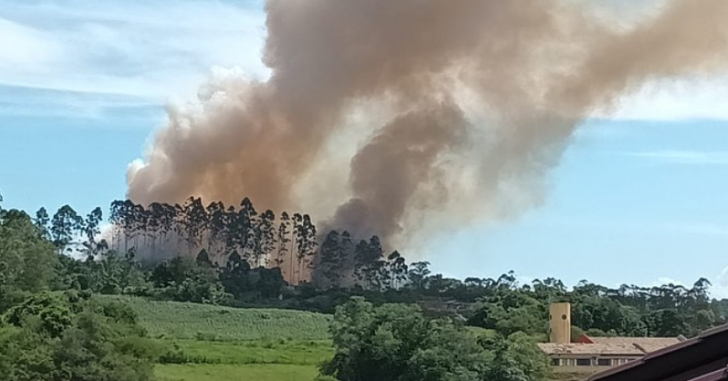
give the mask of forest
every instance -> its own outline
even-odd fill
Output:
[[[258,213],[246,197],[237,209],[217,202],[204,207],[200,199],[191,198],[183,205],[153,204],[146,208],[127,201],[113,202],[108,220],[112,227],[102,234],[103,213],[99,207],[84,216],[65,205],[51,215],[43,207],[32,216],[21,210],[0,210],[0,347],[13,349],[0,351],[0,372],[17,372],[17,379],[65,380],[93,362],[96,373],[69,379],[92,380],[100,374],[117,374],[104,380],[143,380],[149,377],[155,349],[136,325],[135,315],[121,303],[100,303],[92,295],[126,295],[150,300],[187,302],[245,308],[279,308],[335,314],[332,330],[337,356],[321,365],[321,376],[341,380],[359,380],[350,372],[367,359],[351,359],[352,324],[363,324],[351,311],[373,316],[366,322],[398,331],[386,323],[387,317],[402,314],[412,317],[411,327],[423,330],[418,337],[432,330],[454,337],[464,346],[447,350],[456,354],[472,345],[483,349],[482,357],[495,361],[496,354],[516,356],[508,347],[546,340],[548,307],[552,302],[567,301],[573,303],[572,320],[576,337],[580,333],[601,336],[693,336],[703,330],[727,322],[728,300],[711,299],[708,279],[699,279],[690,287],[671,284],[653,287],[624,285],[615,289],[583,281],[571,287],[552,277],[521,285],[513,272],[494,278],[451,279],[432,272],[428,261],[409,263],[397,250],[386,254],[377,236],[357,241],[347,232],[330,231],[319,235],[309,215],[282,213],[277,221],[272,211]],[[539,380],[543,373],[536,356],[507,362],[518,369],[535,367],[532,375],[513,380]],[[497,335],[502,341],[463,339],[463,327],[479,327]],[[89,344],[101,349],[90,358],[68,358],[62,348],[78,347],[78,357]],[[499,368],[467,369],[473,381],[503,371]],[[383,379],[420,379],[427,360],[406,375]],[[39,376],[55,366],[66,371],[43,378]],[[30,365],[28,358],[43,358],[42,369]],[[359,338],[368,345],[385,345],[372,338]],[[436,345],[425,340],[412,344],[416,347]],[[380,372],[395,372],[392,361]],[[121,362],[110,367],[110,356]],[[504,376],[492,377],[496,380],[512,380]],[[450,379],[443,375],[432,380]],[[122,343],[114,338],[127,337]]]

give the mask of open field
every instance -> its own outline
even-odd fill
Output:
[[[102,296],[101,298],[123,301],[131,306],[138,315],[139,322],[160,345],[164,352],[160,354],[160,363],[155,366],[155,374],[158,381],[313,381],[318,373],[318,364],[332,356],[334,351],[329,338],[328,328],[331,316],[299,311],[272,309],[240,309],[189,303],[151,301],[142,298],[111,296]]]
[[[267,340],[259,341],[229,342],[216,342],[193,340],[161,340],[166,348],[182,354],[186,357],[183,361],[191,363],[216,364],[232,364],[236,365],[255,364],[308,365],[316,366],[323,361],[331,358],[334,352],[331,343],[327,341],[288,341],[284,340],[274,341]]]
[[[207,341],[233,341],[275,339],[298,340],[327,340],[329,336],[328,328],[331,317],[327,315],[300,311],[276,309],[242,309],[198,304],[161,301],[150,301],[142,298],[130,297],[105,296],[102,298],[118,300],[128,303],[137,313],[141,324],[153,338],[186,339],[203,339]]]
[[[222,364],[208,365],[189,364],[185,365],[156,365],[155,374],[158,381],[313,381],[316,377],[318,372],[315,366],[290,365],[273,364],[265,365],[234,365]]]

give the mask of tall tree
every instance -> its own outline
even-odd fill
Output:
[[[206,230],[208,220],[206,210],[204,207],[200,198],[190,197],[183,207],[184,213],[184,218],[183,218],[185,238],[188,248],[188,253],[191,254],[194,248],[199,247],[202,241],[204,231]]]
[[[163,229],[163,222],[164,208],[163,204],[155,202],[150,204],[146,209],[146,227],[147,227],[146,231],[151,239],[151,255],[157,255],[157,244]]]
[[[225,224],[226,224],[225,205],[221,202],[213,202],[207,207],[208,223],[208,231],[209,229],[207,251],[212,253],[215,256],[216,251],[221,249],[220,243],[226,241],[225,235],[226,231]]]
[[[300,275],[299,270],[301,266],[301,260],[303,257],[302,253],[305,245],[305,237],[303,231],[303,216],[296,212],[293,217],[293,224],[290,257],[290,283],[295,284],[300,283]],[[294,269],[294,263],[296,263],[295,270]]]
[[[339,249],[340,251],[338,256],[339,262],[337,266],[341,271],[342,285],[349,285],[353,280],[353,269],[355,263],[353,259],[354,253],[354,248],[352,238],[348,231],[344,231],[341,235]]]
[[[103,220],[103,216],[101,208],[97,207],[88,214],[82,229],[86,240],[83,245],[87,254],[92,256],[97,254],[106,246],[105,241],[103,244],[97,241],[97,237],[101,233],[100,228],[100,224]]]
[[[36,213],[36,216],[34,220],[35,225],[38,230],[43,238],[50,239],[50,230],[49,226],[50,222],[50,218],[45,207],[41,207]]]
[[[257,224],[257,237],[259,244],[259,252],[256,257],[256,266],[259,267],[264,265],[267,267],[270,261],[270,256],[276,246],[275,214],[271,210],[267,210],[262,214],[261,214]]]
[[[4,212],[0,217],[0,297],[3,297],[4,285],[17,289],[34,292],[48,288],[54,269],[57,257],[54,253],[54,246],[48,241],[40,236],[30,217],[26,213],[11,209]]]
[[[69,246],[73,241],[77,234],[81,232],[83,225],[83,218],[78,215],[69,205],[64,205],[53,216],[51,224],[51,234],[54,245],[60,253],[70,250]]]
[[[406,281],[407,277],[408,267],[405,258],[401,256],[402,255],[396,250],[390,254],[387,259],[388,268],[389,280],[389,287],[396,289],[400,287]]]
[[[304,215],[300,229],[301,238],[300,238],[301,242],[298,261],[299,263],[299,274],[303,275],[304,271],[310,270],[313,263],[313,258],[316,252],[318,244],[316,240],[317,233],[316,228],[309,215]]]
[[[341,263],[339,256],[341,252],[340,241],[340,234],[335,230],[331,230],[326,236],[321,246],[320,253],[320,260],[318,265],[322,267],[321,271],[324,277],[325,285],[332,287],[338,287],[340,284],[341,272],[339,267]]]
[[[257,213],[250,199],[246,197],[241,203],[239,213],[237,230],[239,230],[241,246],[242,248],[243,258],[249,261],[260,249],[259,232],[257,228]]]
[[[116,251],[120,251],[120,245],[118,237],[119,230],[121,229],[122,223],[122,217],[124,205],[124,201],[118,200],[114,200],[111,204],[109,216],[109,222],[111,225],[112,232],[111,235],[111,248],[115,249]]]
[[[278,230],[278,249],[277,253],[276,262],[277,267],[281,268],[285,262],[286,255],[289,250],[288,246],[291,241],[289,237],[290,233],[290,218],[287,212],[283,212],[281,215],[280,222]]]
[[[383,267],[383,249],[378,236],[372,236],[367,244],[366,240],[361,242],[357,246],[355,250],[356,271],[358,280],[368,286],[378,287],[380,277]]]
[[[430,274],[431,273],[429,269],[430,263],[426,261],[416,262],[411,264],[409,268],[409,279],[411,283],[411,287],[417,290],[424,290],[427,286],[427,280]]]

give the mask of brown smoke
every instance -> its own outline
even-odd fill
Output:
[[[323,200],[333,198],[342,202],[328,224],[349,229],[360,235],[377,233],[387,240],[399,237],[406,224],[431,212],[446,212],[464,219],[491,209],[515,189],[531,190],[536,196],[546,170],[555,165],[579,122],[598,110],[608,109],[621,95],[651,80],[716,72],[725,68],[728,49],[728,0],[674,0],[628,29],[613,27],[615,20],[596,19],[587,2],[540,0],[269,0],[266,7],[268,36],[263,62],[273,71],[267,82],[227,78],[212,81],[201,91],[199,110],[170,109],[168,125],[158,133],[144,164],[133,165],[128,173],[129,197],[137,203],[178,202],[191,195],[232,203],[247,195],[262,208],[297,210],[300,194]],[[384,126],[362,122],[369,135],[351,160],[348,182],[315,173],[329,165],[326,148],[334,134],[347,134],[347,117],[370,101],[386,105],[391,118]],[[329,187],[316,186],[317,192],[301,189],[301,184],[316,176]],[[306,210],[322,220],[324,211]]]

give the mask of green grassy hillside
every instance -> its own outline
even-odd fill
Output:
[[[244,366],[234,365],[209,365],[205,364],[199,365],[194,364],[192,365],[158,365],[154,371],[158,381],[313,381],[316,377],[318,372],[315,366],[284,365],[273,364],[267,365],[248,365]]]
[[[230,341],[271,339],[302,340],[327,340],[329,336],[328,328],[331,317],[327,315],[300,311],[275,309],[242,309],[198,304],[161,301],[150,301],[142,298],[128,297],[104,296],[103,298],[118,300],[128,303],[138,314],[140,324],[146,328],[150,336],[154,338],[185,339],[203,339],[207,341]]]
[[[317,366],[323,361],[331,358],[334,352],[328,331],[331,316],[299,311],[272,309],[240,309],[189,303],[151,301],[143,298],[112,296],[97,296],[105,299],[125,302],[133,308],[138,316],[139,322],[160,345],[162,349],[159,362],[154,368],[157,381],[313,381],[318,373]]]

